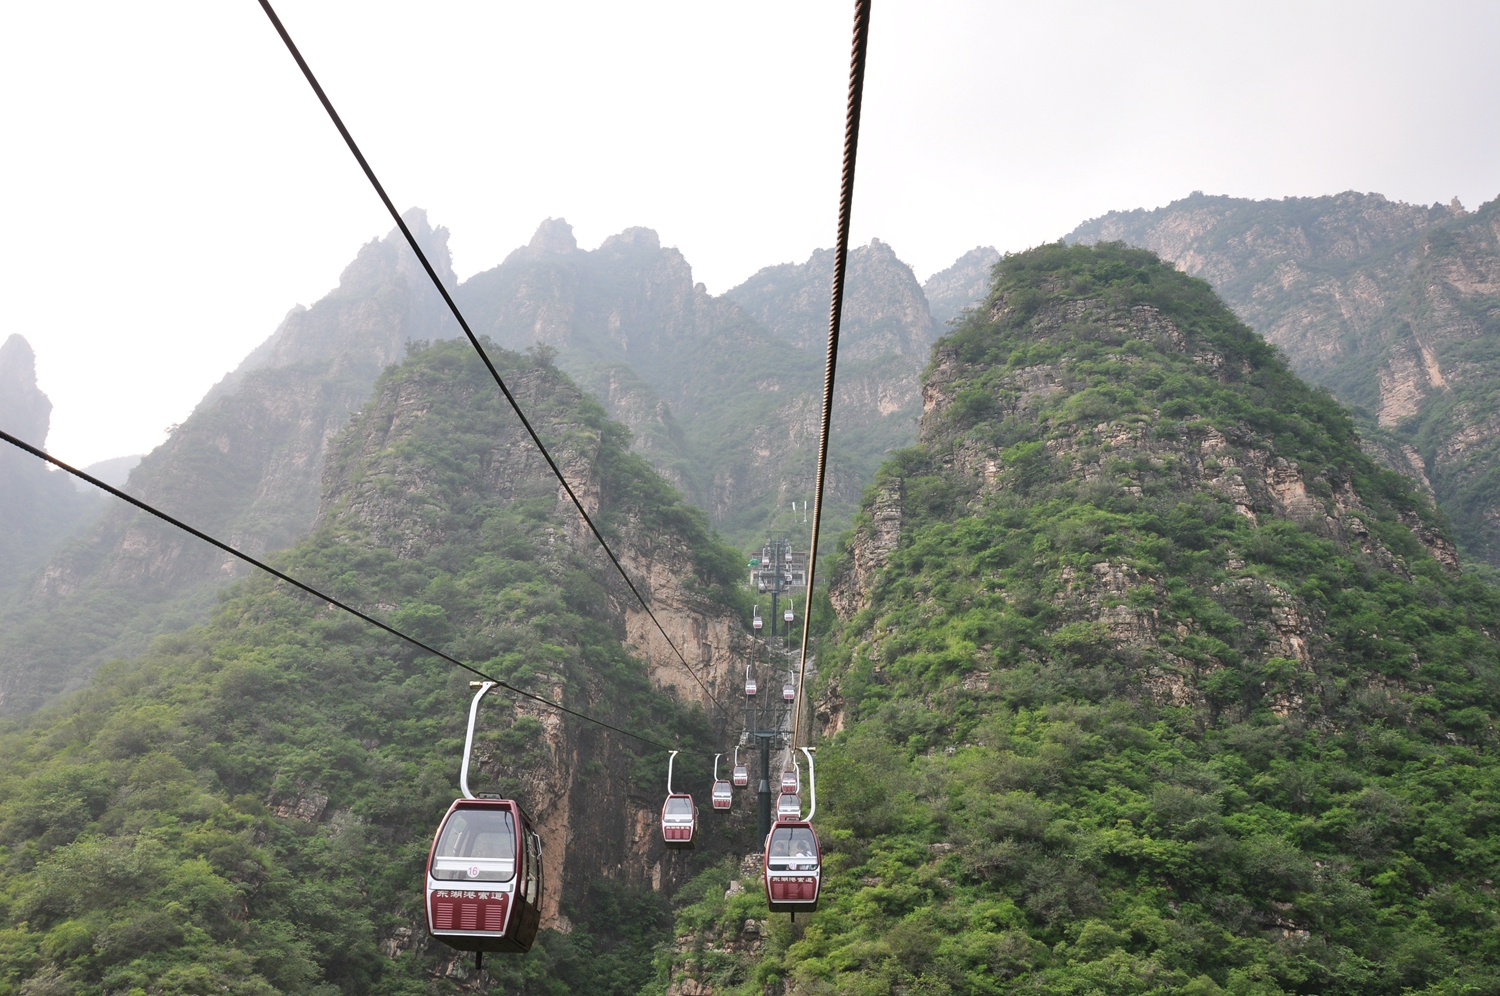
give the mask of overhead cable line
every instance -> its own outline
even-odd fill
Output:
[[[91,475],[0,429],[1,439],[223,551],[407,643],[526,699],[600,727],[626,736],[648,745],[668,750],[677,749],[669,745],[634,733],[508,683],[395,628],[340,600],[319,590],[121,490],[110,485]]]
[[[835,260],[832,290],[819,445],[803,626],[791,749],[795,749],[799,741],[816,569],[841,321],[846,279],[849,233],[854,193],[856,161],[869,32],[871,0],[856,0],[854,19]]]
[[[585,522],[605,552],[684,668],[725,717],[727,712],[673,642],[641,593],[609,546],[491,360],[376,175],[268,0],[258,1],[361,168],[470,342]]]

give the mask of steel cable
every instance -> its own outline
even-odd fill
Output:
[[[838,351],[847,266],[849,231],[852,213],[858,140],[870,21],[871,0],[856,0],[855,7],[838,221],[821,420],[804,614],[791,748],[795,749],[799,741],[814,589]]]
[[[648,745],[668,750],[678,749],[595,718],[557,702],[531,693],[482,671],[477,668],[391,626],[184,522],[142,500],[134,497],[0,429],[1,439],[179,529],[375,627],[407,643],[526,699],[600,727],[626,736]]]
[[[268,0],[258,1],[369,181],[473,347],[598,542],[684,668],[726,718],[727,712],[673,642],[584,507],[467,322],[454,300],[410,230]]]

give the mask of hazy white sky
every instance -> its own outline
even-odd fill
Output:
[[[978,243],[1016,250],[1056,237],[1105,210],[1158,206],[1194,190],[1264,198],[1366,189],[1414,202],[1459,198],[1471,208],[1500,194],[1500,78],[1492,63],[1500,3],[1008,3],[875,0],[854,237],[882,237],[924,277]],[[331,288],[359,245],[392,226],[254,0],[170,0],[136,5],[85,0],[68,4],[8,3],[0,14],[0,176],[11,219],[0,272],[5,334],[22,332],[37,349],[42,386],[55,404],[50,449],[79,463],[148,449],[296,303],[310,304]],[[282,0],[276,6],[399,206],[424,205],[435,223],[448,225],[460,277],[494,266],[547,216],[566,216],[586,248],[628,225],[648,225],[681,250],[715,294],[767,264],[800,259],[832,241],[852,5],[846,2],[418,3]]]

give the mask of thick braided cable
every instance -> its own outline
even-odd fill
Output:
[[[336,598],[321,591],[117,488],[0,429],[0,439],[94,486],[256,568],[339,609],[388,634],[530,701],[658,748],[672,750],[672,746],[636,734],[510,684],[401,631]]]
[[[802,636],[791,748],[795,749],[799,742],[802,716],[805,710],[803,699],[827,461],[842,309],[844,299],[850,223],[852,215],[859,130],[869,31],[871,0],[856,0],[853,33],[840,199],[821,422]]]

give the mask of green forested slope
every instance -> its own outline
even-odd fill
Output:
[[[398,231],[367,243],[340,275],[339,285],[310,308],[294,307],[274,333],[203,397],[191,415],[133,469],[128,486],[134,495],[258,555],[282,550],[305,537],[318,511],[325,448],[332,434],[365,402],[380,371],[401,357],[406,342],[450,333],[451,318]],[[84,684],[98,666],[113,658],[141,654],[157,634],[177,632],[208,619],[220,588],[249,571],[247,567],[122,503],[106,503],[43,561],[18,576],[13,602],[0,613],[0,714],[23,715]],[[432,229],[421,210],[412,210],[404,217],[440,274],[451,280],[446,229]],[[14,514],[24,508],[6,490],[0,473],[0,515]]]
[[[1331,196],[1257,201],[1197,193],[1152,211],[1113,212],[1078,226],[1068,240],[1121,240],[1156,251],[1192,274],[1209,280],[1243,319],[1284,351],[1295,371],[1330,390],[1354,412],[1379,458],[1427,486],[1451,521],[1454,539],[1473,559],[1500,565],[1500,430],[1495,397],[1500,320],[1500,200],[1467,212],[1460,204],[1420,206],[1351,191]]]
[[[0,732],[0,994],[423,993],[476,985],[466,962],[424,939],[420,872],[436,821],[455,796],[469,679],[278,583],[255,577],[228,590],[210,624],[158,641],[148,655],[102,668],[86,690]],[[704,737],[704,717],[651,687],[643,664],[623,644],[618,591],[591,548],[573,548],[556,487],[466,343],[423,348],[380,378],[371,401],[330,451],[323,509],[313,535],[276,558],[279,565],[499,675],[663,740]],[[635,814],[659,805],[662,758],[541,710],[513,707],[496,694],[483,714],[478,782],[517,795],[550,832],[548,871],[573,933],[547,932],[529,958],[491,958],[489,984],[527,993],[633,993],[649,976],[652,951],[671,925],[645,877],[658,853],[632,851]],[[725,603],[737,558],[712,542],[702,519],[628,449],[629,437],[551,365],[496,350],[497,361],[559,457],[597,493],[605,528],[627,552],[638,535],[692,552],[684,582],[706,606]]]
[[[676,947],[655,981],[656,992],[875,994],[1042,993],[1486,993],[1499,991],[1500,766],[1493,723],[1500,700],[1500,596],[1461,572],[1407,482],[1362,455],[1349,417],[1325,394],[1310,389],[1208,289],[1147,253],[1110,243],[1096,248],[1047,246],[1002,261],[992,301],[936,346],[920,443],[887,462],[845,547],[831,594],[843,614],[819,661],[830,730],[819,753],[819,816],[827,863],[824,909],[809,917],[767,916],[757,881],[726,899],[728,864],[681,893]]]

